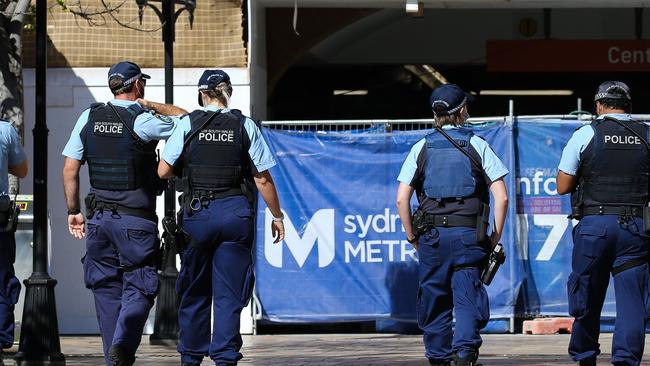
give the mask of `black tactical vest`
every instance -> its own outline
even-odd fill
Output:
[[[489,204],[489,196],[486,179],[482,168],[474,163],[445,137],[440,133],[435,131],[425,137],[425,151],[423,188],[420,203],[421,207],[425,212],[436,215],[449,215],[478,216],[480,212],[482,203]],[[473,157],[476,162],[481,163],[481,157],[470,143],[471,138],[475,135],[467,128],[455,128],[444,131],[462,148]]]
[[[115,203],[132,208],[155,209],[155,194],[160,181],[157,175],[157,161],[155,151],[158,141],[144,142],[134,131],[134,124],[136,117],[145,111],[137,104],[127,107],[113,106],[121,118],[119,118],[110,106],[100,103],[91,105],[88,121],[80,133],[84,148],[83,160],[88,163],[91,187],[91,193],[95,193],[97,201]]]
[[[224,197],[234,195],[243,194],[242,185],[246,179],[252,179],[246,144],[244,136],[245,132],[243,117],[237,110],[226,113],[197,110],[190,114],[191,130],[186,139],[182,156],[182,175],[184,182],[184,192],[193,196],[208,194],[213,197]]]
[[[582,153],[580,166],[578,171],[579,181],[579,189],[574,193],[572,199],[574,203],[581,203],[583,207],[608,206],[621,206],[640,207],[645,205],[648,201],[650,154],[645,144],[648,138],[648,127],[643,123],[635,121],[621,121],[640,136],[636,135],[615,121],[607,118],[595,120],[591,125],[594,131],[594,136],[591,142]]]

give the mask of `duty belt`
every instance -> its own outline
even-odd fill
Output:
[[[436,215],[427,213],[425,216],[425,223],[428,225],[438,227],[470,227],[475,228],[477,224],[477,218],[472,216],[450,215]]]
[[[103,202],[99,201],[95,201],[95,206],[89,208],[93,213],[96,211],[111,211],[112,214],[120,214],[134,216],[142,218],[157,223],[158,219],[156,214],[152,211],[144,209],[138,209],[126,207],[115,203]],[[93,217],[89,214],[89,218]]]
[[[223,191],[197,190],[192,192],[191,196],[188,197],[189,201],[187,204],[189,210],[196,212],[201,210],[203,208],[208,206],[209,202],[216,199],[223,198],[231,196],[240,195],[244,194],[243,190],[238,187],[234,187]]]
[[[627,217],[630,216],[639,217],[643,217],[643,211],[642,207],[628,206],[590,206],[582,208],[582,216],[599,215],[615,215]]]

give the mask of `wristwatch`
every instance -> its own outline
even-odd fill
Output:
[[[407,240],[410,244],[414,244],[418,242],[418,238],[419,237],[415,236],[411,239],[410,240],[407,236]]]
[[[283,213],[279,216],[281,217],[277,217],[273,216],[273,221],[276,222],[282,222],[284,219],[284,215]]]
[[[66,212],[68,212],[68,215],[76,215],[80,213],[81,213],[80,209],[70,209]]]

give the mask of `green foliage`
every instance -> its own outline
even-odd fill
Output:
[[[23,29],[28,31],[32,31],[35,30],[35,25],[36,17],[35,19],[36,8],[35,4],[31,4],[28,8],[28,10],[25,15],[25,20],[23,25]]]
[[[67,6],[66,4],[66,0],[56,0],[57,3],[61,8],[63,12],[70,12],[70,10]]]

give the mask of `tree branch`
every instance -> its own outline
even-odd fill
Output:
[[[131,26],[130,24],[134,22],[137,18],[135,18],[127,23],[125,23],[120,20],[114,15],[114,11],[112,10],[108,12],[108,13],[113,20],[121,26],[126,28],[129,29],[142,32],[155,32],[161,29],[162,29],[163,25],[161,23],[161,26],[157,28],[149,29],[144,29]],[[104,1],[106,0],[101,0],[101,2],[107,10],[110,9],[109,5]],[[126,0],[121,4],[120,3],[119,7],[115,8],[115,10],[122,6],[127,0]]]

